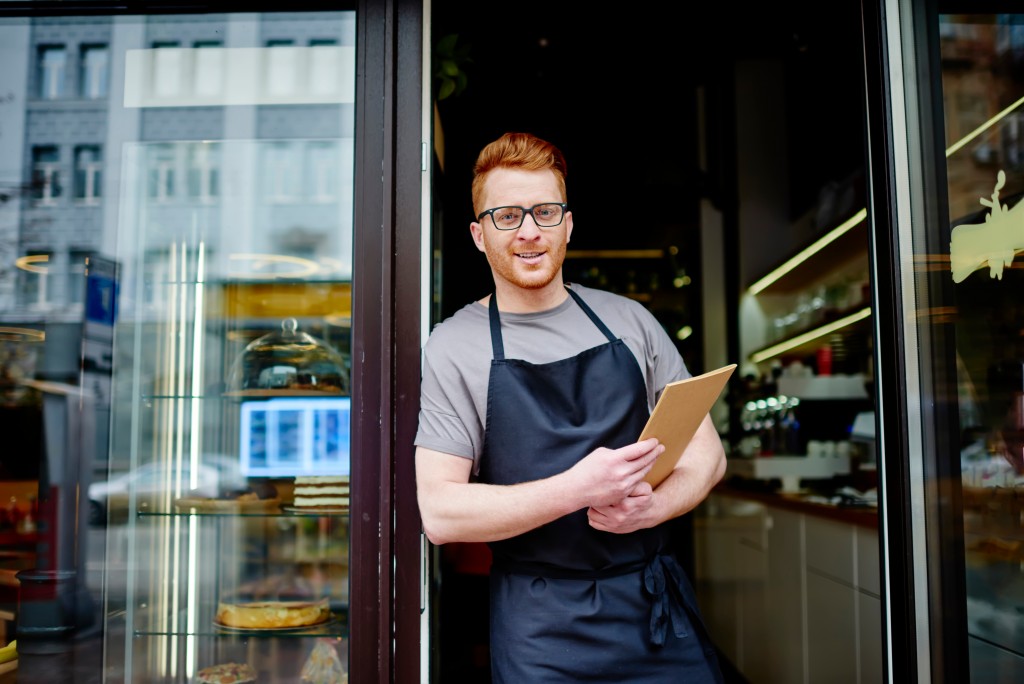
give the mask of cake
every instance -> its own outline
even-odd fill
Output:
[[[241,684],[256,681],[256,672],[249,664],[229,663],[210,666],[199,670],[197,674],[197,682],[204,684]]]
[[[328,620],[330,616],[328,598],[323,598],[316,601],[271,601],[239,603],[220,602],[217,609],[216,622],[223,626],[248,629],[273,629],[302,627],[315,625]]]
[[[331,508],[345,508],[349,506],[349,476],[299,476],[295,478],[294,493],[294,507],[306,509]]]

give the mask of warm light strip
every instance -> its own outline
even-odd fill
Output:
[[[840,225],[833,229],[752,285],[748,289],[749,294],[756,295],[804,262],[816,253],[866,219],[867,214],[865,208],[860,210]]]
[[[988,120],[966,136],[946,149],[946,157],[950,156],[986,130],[1005,117],[1024,103],[1024,96]]]
[[[49,260],[49,255],[43,254],[38,255],[28,255],[20,257],[15,260],[15,266],[20,269],[39,274],[47,274],[49,270],[48,266],[39,266],[35,264],[46,264]]]
[[[599,249],[597,250],[567,250],[565,257],[570,258],[633,259],[659,259],[665,256],[664,250],[660,249],[631,249],[603,250]]]
[[[202,425],[199,407],[200,401],[196,399],[202,393],[203,348],[202,344],[204,308],[205,264],[205,243],[200,242],[197,254],[197,268],[193,322],[192,376],[190,406],[191,410],[190,443],[190,489],[198,488],[200,448],[202,437],[201,431]],[[191,680],[195,673],[197,656],[196,651],[196,638],[198,611],[198,519],[193,514],[189,518],[187,607],[186,612],[186,645],[185,676]]]
[[[40,330],[18,327],[4,327],[0,326],[0,336],[5,335],[17,335],[22,337],[27,341],[38,342],[45,341],[45,332]]]
[[[871,307],[866,307],[860,311],[817,328],[750,355],[751,362],[759,363],[779,355],[791,349],[836,331],[863,319],[871,315]]]

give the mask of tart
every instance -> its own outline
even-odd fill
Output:
[[[249,664],[226,663],[207,667],[198,671],[196,681],[202,684],[242,684],[256,681],[256,672]]]
[[[239,603],[219,602],[215,623],[223,626],[246,629],[275,629],[304,627],[319,624],[329,619],[329,605],[327,597],[316,601],[270,601]]]

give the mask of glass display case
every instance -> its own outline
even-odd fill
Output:
[[[212,681],[221,670],[262,682],[348,681],[349,516],[355,45],[355,12],[320,12],[156,17],[96,21],[93,33],[105,31],[114,74],[103,149],[113,166],[106,231],[107,288],[85,292],[87,311],[112,299],[117,312],[86,330],[86,343],[112,358],[109,484],[124,473],[122,486],[93,501],[90,516],[106,525],[105,680],[146,683]]]

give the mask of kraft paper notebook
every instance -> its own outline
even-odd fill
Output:
[[[666,385],[638,441],[655,436],[667,448],[658,458],[645,480],[655,487],[668,477],[703,420],[721,393],[726,383],[736,367],[736,363],[696,376]]]

